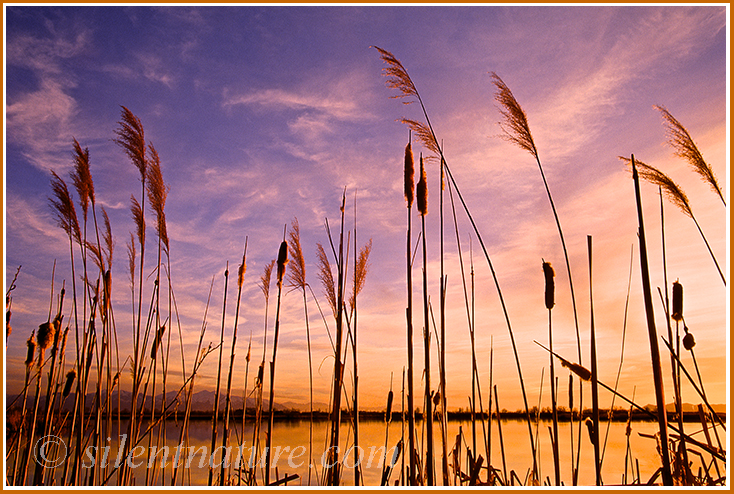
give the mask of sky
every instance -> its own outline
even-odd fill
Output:
[[[6,392],[15,394],[22,387],[26,339],[48,316],[53,266],[56,291],[71,284],[68,241],[49,208],[51,170],[71,184],[73,138],[88,149],[97,202],[109,214],[115,245],[112,268],[114,309],[121,355],[129,355],[132,323],[127,251],[132,226],[130,196],[141,199],[140,174],[114,140],[123,105],[137,116],[158,153],[168,194],[166,209],[171,274],[178,310],[170,359],[180,381],[179,330],[189,374],[212,286],[204,345],[219,343],[226,267],[235,274],[247,238],[247,265],[239,314],[234,386],[242,392],[247,344],[252,341],[248,389],[263,351],[263,331],[268,325],[267,355],[271,353],[277,288],[273,284],[267,322],[260,278],[267,263],[276,257],[285,226],[299,220],[307,278],[333,332],[335,327],[317,275],[316,244],[321,243],[330,255],[325,219],[337,238],[342,194],[346,190],[345,229],[353,230],[356,216],[358,248],[373,240],[369,271],[358,301],[358,354],[360,401],[365,408],[383,408],[390,385],[399,393],[406,360],[406,204],[403,195],[403,154],[410,135],[400,118],[424,119],[418,103],[405,105],[385,83],[378,46],[393,53],[404,65],[418,89],[457,184],[487,248],[510,319],[530,404],[548,405],[549,355],[533,341],[548,344],[548,312],[544,305],[543,259],[556,270],[556,305],[552,312],[554,350],[571,361],[579,360],[568,276],[556,226],[535,158],[504,138],[491,72],[501,77],[524,109],[565,235],[573,278],[584,366],[589,366],[591,311],[587,236],[593,237],[592,291],[600,381],[614,384],[625,344],[618,389],[641,404],[654,403],[649,344],[642,293],[635,198],[632,177],[618,156],[632,156],[665,172],[685,190],[697,221],[728,279],[728,208],[670,147],[657,105],[664,106],[687,128],[728,197],[729,37],[728,6],[483,6],[273,6],[18,6],[5,4],[4,278],[6,291],[18,267],[22,265],[12,296],[12,331],[6,346]],[[677,279],[684,287],[684,321],[697,340],[696,357],[711,403],[727,402],[728,294],[694,222],[665,200],[664,216],[668,285]],[[521,409],[518,374],[498,292],[467,216],[457,201],[456,217],[467,284],[474,266],[475,346],[485,403],[491,374],[503,409]],[[466,408],[471,390],[471,347],[449,188],[444,189],[446,296],[446,369],[448,408]],[[308,357],[302,292],[284,287],[281,304],[275,401],[308,403]],[[667,335],[658,287],[664,288],[660,204],[657,186],[641,184],[657,332]],[[428,161],[429,208],[426,223],[428,293],[438,321],[440,256],[439,165]],[[307,298],[316,402],[327,403],[334,360],[325,325],[310,291]],[[422,254],[418,248],[413,269],[416,368],[423,369]],[[224,361],[228,363],[237,292],[233,274],[226,295]],[[197,379],[197,389],[214,389],[217,354],[211,354]],[[153,272],[156,233],[148,210],[147,277]],[[568,370],[556,366],[561,405],[567,405]],[[668,403],[672,400],[670,361],[660,342]],[[438,386],[436,338],[432,339],[431,384]],[[420,217],[413,208],[413,246],[419,241]],[[701,402],[690,386],[684,386],[683,401]],[[414,141],[416,161],[428,151]],[[415,372],[415,387],[423,390],[421,371]],[[611,396],[602,392],[602,407],[611,404]],[[68,295],[65,321],[73,319]],[[351,358],[345,379],[351,391]]]

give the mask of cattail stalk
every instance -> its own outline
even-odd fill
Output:
[[[242,287],[246,270],[246,260],[247,242],[248,238],[246,237],[242,260],[238,270],[238,277],[237,281],[238,289],[238,293],[230,356],[230,362],[227,380],[227,386],[226,391],[222,445],[222,451],[227,451],[228,440],[229,436],[229,426],[231,407],[231,402],[232,380],[234,366],[239,314],[241,299]],[[222,461],[220,472],[220,485],[225,485],[225,461]],[[245,406],[246,402],[243,402],[243,417],[245,412]]]
[[[553,442],[552,440],[555,485],[560,487],[560,462],[558,442],[559,442],[558,425],[558,418],[556,396],[556,381],[553,358],[551,354],[550,359],[550,385],[553,427],[552,432]],[[548,311],[549,337],[549,348],[553,350],[552,309],[555,305],[554,294],[554,279],[555,273],[550,263],[543,260],[542,267],[544,273],[545,285],[545,305]]]
[[[408,362],[407,375],[408,439],[409,476],[407,484],[411,486],[416,485],[415,441],[415,424],[413,378],[413,339],[412,294],[413,290],[412,283],[412,234],[411,230],[412,216],[412,207],[414,200],[414,162],[410,139],[405,149],[404,170],[405,183],[404,187],[407,206],[407,237],[406,241],[407,289],[407,307],[406,311],[407,333],[407,358]]]
[[[274,330],[273,349],[273,357],[270,363],[270,388],[268,409],[269,417],[268,428],[266,441],[265,485],[270,485],[271,456],[272,436],[274,421],[274,386],[278,339],[279,335],[279,319],[283,281],[288,261],[288,246],[285,240],[285,230],[284,232],[284,240],[281,242],[276,266],[277,272],[277,278],[278,292]]]
[[[420,177],[417,187],[417,204],[421,217],[422,246],[423,258],[423,292],[424,314],[424,348],[425,410],[424,414],[426,433],[426,456],[425,463],[426,481],[428,486],[433,486],[435,482],[434,477],[433,411],[432,407],[431,390],[430,347],[429,311],[427,277],[427,259],[425,217],[428,212],[428,191],[425,167],[422,154],[420,160]]]
[[[224,287],[223,298],[222,321],[220,334],[219,351],[217,374],[217,378],[215,390],[213,409],[212,426],[211,451],[214,452],[216,445],[218,422],[221,375],[224,336],[226,316],[227,290],[229,272],[227,263],[224,275]],[[213,486],[213,467],[210,463],[208,474],[208,485]]]

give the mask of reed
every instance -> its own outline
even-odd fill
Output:
[[[670,469],[670,460],[668,448],[667,419],[665,407],[665,401],[660,360],[650,286],[646,244],[638,174],[633,154],[630,160],[632,169],[637,206],[639,229],[639,239],[643,290],[644,296],[651,355],[660,437],[661,444],[666,446],[661,448],[663,481],[665,485],[672,485],[673,481]]]
[[[635,161],[635,169],[638,176],[644,180],[660,187],[670,201],[677,207],[687,216],[693,220],[706,246],[725,287],[726,285],[726,280],[713,252],[698,222],[693,214],[689,201],[686,195],[683,191],[672,179],[656,168],[639,161]],[[619,158],[632,168],[632,159],[620,156]]]
[[[491,78],[497,90],[495,98],[499,105],[499,110],[504,120],[501,125],[505,138],[531,154],[536,161],[558,230],[567,270],[576,334],[578,357],[580,364],[582,361],[581,342],[574,288],[569,258],[564,236],[560,221],[541,162],[539,155],[530,130],[526,114],[509,88],[497,74],[492,71]],[[579,386],[579,410],[583,410],[583,399],[582,386]],[[577,449],[577,457],[575,469],[578,469],[580,450],[580,442]]]
[[[289,242],[288,244],[289,254],[292,260],[292,268],[288,272],[288,286],[301,290],[303,297],[308,356],[309,380],[309,454],[308,485],[311,485],[311,477],[313,461],[313,427],[314,423],[313,406],[314,399],[313,394],[313,370],[311,341],[306,291],[308,284],[306,281],[306,266],[300,240],[300,228],[297,218],[294,218],[291,223],[291,227],[289,231]]]
[[[726,202],[720,187],[711,166],[705,160],[686,128],[663,106],[654,105],[653,108],[657,109],[661,114],[668,138],[668,143],[674,150],[674,154],[688,162],[694,171],[701,176],[702,180],[709,185],[712,190],[716,193],[721,200],[724,206],[726,206]]]

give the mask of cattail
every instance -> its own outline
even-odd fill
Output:
[[[63,317],[62,315],[57,315],[54,319],[52,323],[52,331],[53,335],[52,339],[53,343],[53,349],[56,350],[59,348],[59,344],[62,334],[61,329]]]
[[[594,428],[594,424],[592,420],[588,417],[585,421],[585,424],[587,428],[590,440],[592,444],[596,444],[596,432]]]
[[[385,419],[388,424],[392,421],[392,409],[394,394],[392,390],[390,390],[388,394],[387,402],[386,413]]]
[[[288,245],[286,241],[282,241],[279,250],[277,261],[277,282],[279,287],[282,286],[283,277],[286,270],[286,266],[288,262]]]
[[[554,307],[554,279],[555,273],[550,263],[543,261],[542,266],[545,278],[545,304],[546,308],[550,310]]]
[[[12,311],[8,310],[6,312],[6,346],[7,344],[7,339],[10,335],[12,332],[12,328],[10,324],[11,312]]]
[[[568,389],[569,401],[569,409],[572,413],[573,409],[574,402],[573,389],[573,375],[569,373],[569,385]]]
[[[27,341],[27,357],[25,362],[26,366],[32,365],[36,347],[36,343],[34,339],[34,334],[32,333],[30,337]]]
[[[583,380],[588,381],[591,379],[591,373],[589,370],[582,366],[565,360],[561,360],[561,364],[579,377]]]
[[[52,322],[45,322],[39,326],[37,336],[37,342],[40,350],[42,351],[46,349],[50,345],[52,338],[54,330]]]
[[[407,207],[411,209],[414,199],[414,191],[415,187],[414,182],[414,160],[410,141],[406,146],[405,150],[404,169],[404,192],[407,203]]]
[[[433,401],[434,408],[437,407],[440,401],[441,396],[440,391],[436,391],[434,394],[432,399]]]
[[[683,344],[685,349],[689,351],[691,351],[696,344],[695,339],[692,333],[689,332],[688,328],[684,326],[684,329],[686,333],[683,339]]]
[[[683,288],[681,284],[677,281],[673,283],[673,308],[671,316],[673,320],[677,321],[681,321],[683,318]]]
[[[428,211],[428,194],[426,172],[424,166],[423,157],[421,153],[420,160],[420,177],[419,181],[417,185],[417,202],[418,208],[422,216],[426,215]]]
[[[72,385],[76,377],[76,371],[73,369],[66,374],[66,380],[62,395],[65,399],[69,395],[72,387]]]
[[[238,288],[241,288],[243,283],[245,272],[246,274],[246,267],[247,269],[246,263],[244,255],[243,258],[242,263],[239,267],[238,272]]]

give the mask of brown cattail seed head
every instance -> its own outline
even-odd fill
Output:
[[[392,390],[390,390],[388,394],[387,402],[386,415],[386,422],[390,422],[392,418],[392,409],[394,394]]]
[[[12,328],[10,324],[11,312],[12,311],[8,310],[6,312],[6,345],[7,343],[7,339],[10,335],[12,332]]]
[[[677,321],[681,321],[683,318],[683,288],[681,284],[677,281],[673,283],[673,308],[671,316],[673,320]]]
[[[155,360],[157,356],[157,351],[165,331],[165,325],[162,325],[156,333],[156,334],[151,351],[150,355],[151,359]]]
[[[696,344],[695,339],[692,333],[688,332],[687,332],[683,339],[683,344],[685,349],[689,351],[693,349],[694,348]]]
[[[288,247],[286,241],[282,241],[279,250],[277,261],[277,275],[278,285],[281,286],[284,274],[286,269],[286,265],[288,262]]]
[[[44,350],[48,347],[51,342],[53,331],[52,322],[45,322],[39,326],[37,334],[37,340],[40,350]]]
[[[66,374],[66,380],[62,395],[65,398],[69,395],[72,387],[72,385],[76,376],[76,371],[73,369]]]
[[[239,266],[238,275],[238,287],[241,288],[243,284],[244,277],[246,270],[246,264],[244,258],[243,259],[243,263]]]
[[[422,216],[426,215],[428,211],[428,193],[426,172],[424,166],[423,158],[421,153],[420,160],[420,178],[417,187],[417,206]]]
[[[550,263],[543,261],[542,266],[544,274],[545,280],[545,304],[546,308],[550,310],[554,307],[554,278],[555,274],[553,269]]]
[[[581,365],[570,362],[564,360],[561,362],[562,366],[567,367],[570,371],[574,373],[583,380],[588,381],[591,379],[591,372],[587,369]]]
[[[433,396],[433,403],[434,407],[437,407],[440,401],[441,396],[440,391],[436,391],[434,395]]]
[[[589,418],[585,419],[585,424],[588,430],[590,440],[591,440],[592,444],[596,444],[596,435],[593,421]]]
[[[26,366],[30,366],[33,362],[36,346],[36,342],[32,333],[31,336],[27,341],[27,357],[25,362]]]
[[[404,193],[407,203],[408,208],[412,207],[414,199],[414,172],[415,174],[414,165],[414,160],[410,141],[406,146],[405,150],[404,169]]]

